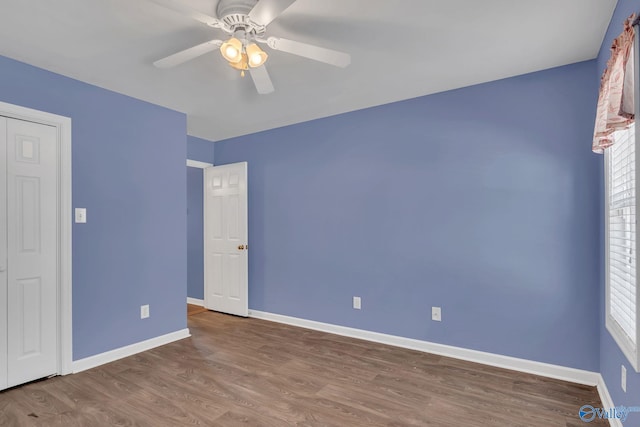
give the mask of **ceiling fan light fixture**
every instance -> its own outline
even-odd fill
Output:
[[[231,63],[237,63],[241,61],[242,57],[242,42],[236,38],[232,37],[221,45],[220,50],[221,53],[224,58]]]
[[[248,65],[253,68],[261,66],[265,63],[269,55],[265,52],[258,46],[254,43],[253,43],[246,46],[246,52],[248,59]]]
[[[229,65],[235,69],[242,71],[244,71],[248,70],[248,59],[247,55],[243,53],[242,55],[241,53],[241,57],[240,61],[233,63],[230,62]]]

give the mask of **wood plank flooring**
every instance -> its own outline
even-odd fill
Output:
[[[196,305],[192,304],[187,304],[187,315],[190,316],[204,312],[208,311],[207,309],[201,306]]]
[[[457,360],[254,319],[244,319],[206,311],[188,317],[192,337],[77,374],[32,383],[0,393],[0,426],[15,426],[283,426],[546,426],[578,427],[585,424],[578,418],[578,408],[587,403],[599,408],[601,404],[594,388]],[[588,426],[606,426],[604,421],[596,420]]]

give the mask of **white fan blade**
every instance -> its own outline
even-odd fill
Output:
[[[274,92],[274,87],[270,77],[266,68],[263,64],[262,66],[254,68],[250,68],[249,71],[255,86],[259,94],[268,94]]]
[[[257,4],[254,7],[249,14],[249,18],[254,22],[260,25],[266,26],[270,23],[297,0],[258,0]]]
[[[152,2],[190,17],[193,19],[212,27],[218,28],[222,26],[222,22],[215,18],[200,12],[190,7],[185,5],[182,0],[151,0]]]
[[[266,41],[267,45],[273,49],[293,54],[332,65],[343,68],[348,66],[351,61],[351,56],[346,53],[304,43],[277,37],[269,37]],[[260,39],[259,42],[266,42]]]
[[[154,62],[153,65],[159,68],[168,68],[176,66],[219,48],[223,42],[219,40],[212,40],[179,52],[178,52],[167,57]]]

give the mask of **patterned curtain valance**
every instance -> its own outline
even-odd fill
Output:
[[[603,153],[604,149],[611,146],[614,142],[610,135],[617,129],[626,128],[634,122],[634,51],[633,46],[635,35],[634,25],[637,23],[635,13],[625,21],[623,33],[615,39],[611,47],[611,55],[601,79],[597,109],[592,150],[597,153]]]

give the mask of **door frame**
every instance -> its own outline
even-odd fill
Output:
[[[57,227],[58,245],[57,311],[58,315],[57,330],[58,335],[57,350],[57,374],[64,375],[72,373],[73,352],[72,341],[72,161],[71,138],[71,118],[2,102],[0,102],[0,116],[52,126],[56,128],[58,143],[58,223]]]
[[[214,166],[214,164],[195,160],[187,159],[186,162],[186,166],[191,168],[200,169],[202,172],[203,189],[206,184],[205,179],[204,173],[204,169]],[[203,280],[202,284],[203,294],[203,298],[202,300],[191,298],[187,295],[187,304],[193,304],[198,305],[204,307],[204,296],[205,284],[206,280],[204,277],[204,250],[203,253]],[[204,228],[204,191],[202,195],[203,209],[202,215],[203,223],[203,230]],[[205,237],[203,233],[202,240],[203,246],[204,248],[204,241]]]

